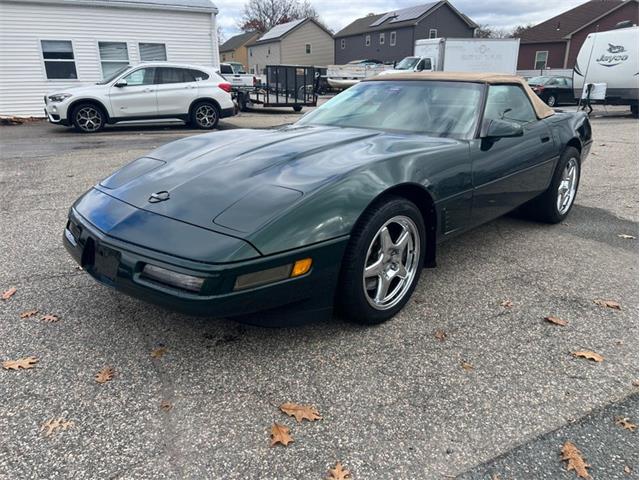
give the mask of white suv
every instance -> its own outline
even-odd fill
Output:
[[[92,133],[101,130],[105,125],[124,121],[178,118],[197,128],[204,129],[213,129],[217,124],[219,119],[235,115],[237,110],[231,96],[231,84],[227,82],[212,68],[208,67],[164,63],[148,63],[124,67],[106,79],[94,85],[67,88],[45,95],[45,112],[50,122],[67,126],[73,125],[79,132]]]

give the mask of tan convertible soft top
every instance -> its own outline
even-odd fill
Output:
[[[554,115],[554,111],[549,107],[536,95],[523,78],[518,76],[492,73],[460,72],[395,72],[369,78],[363,81],[413,80],[427,80],[467,82],[493,84],[516,84],[522,87],[529,97],[538,118],[541,119]]]

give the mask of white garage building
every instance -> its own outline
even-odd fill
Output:
[[[13,116],[44,116],[43,96],[49,91],[65,87],[98,82],[105,76],[124,65],[148,61],[166,61],[218,67],[219,63],[216,17],[218,10],[210,0],[0,0],[0,115]]]

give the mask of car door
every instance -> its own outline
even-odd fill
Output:
[[[574,103],[574,97],[571,79],[567,78],[559,78],[559,100],[563,103],[567,103],[569,104]]]
[[[134,70],[115,82],[110,88],[109,95],[112,108],[114,115],[118,118],[145,117],[152,117],[157,115],[156,85],[155,80],[155,67],[145,67]]]
[[[158,67],[158,85],[157,90],[158,112],[158,116],[183,115],[188,113],[191,103],[197,98],[198,92],[198,86],[195,78],[191,70],[183,68],[167,67]]]
[[[546,189],[550,181],[557,155],[552,134],[545,120],[538,120],[529,98],[520,85],[490,85],[488,89],[482,127],[484,131],[491,120],[501,120],[519,123],[523,129],[523,135],[518,137],[488,138],[477,138],[470,143],[472,162],[473,194],[472,218],[474,223],[482,223],[504,214],[531,199]]]

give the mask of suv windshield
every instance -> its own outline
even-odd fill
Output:
[[[398,70],[409,70],[414,68],[417,63],[418,63],[419,59],[418,57],[406,57],[396,65],[395,69]]]
[[[295,125],[319,125],[362,128],[425,134],[433,136],[467,139],[473,138],[478,119],[483,90],[482,84],[459,82],[434,81],[373,81],[358,83],[306,115]]]
[[[97,82],[97,85],[104,85],[109,83],[119,76],[127,70],[131,68],[131,65],[126,65],[128,66],[124,66],[117,70],[111,75],[101,81],[102,82]]]

